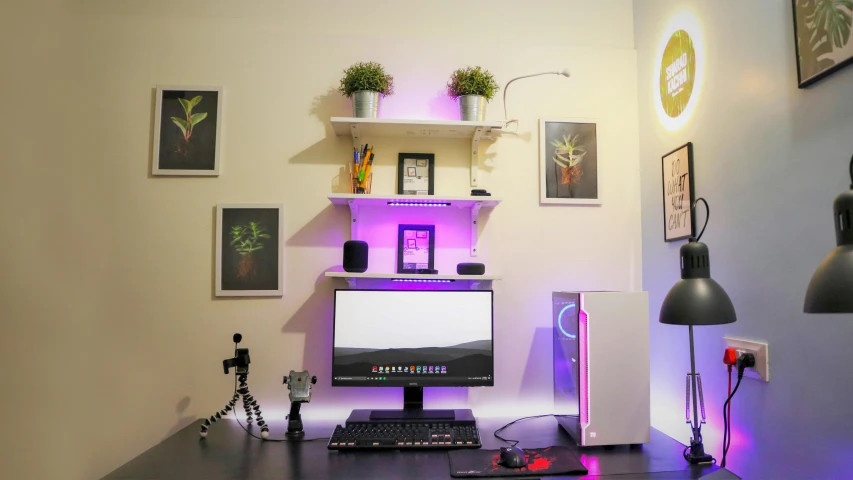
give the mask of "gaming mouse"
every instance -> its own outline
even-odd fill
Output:
[[[526,455],[521,448],[515,446],[511,447],[503,447],[499,450],[501,451],[499,464],[511,468],[520,468],[527,465]]]

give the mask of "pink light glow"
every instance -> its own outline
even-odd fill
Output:
[[[580,375],[581,379],[580,386],[581,399],[580,406],[580,416],[582,425],[584,430],[589,425],[590,421],[589,374],[589,339],[588,314],[583,309],[584,299],[583,295],[580,295],[579,322]],[[584,439],[582,435],[582,444]]]
[[[392,201],[387,203],[388,206],[400,206],[423,207],[448,207],[452,204],[448,202],[440,202],[418,201]]]
[[[445,279],[393,279],[392,282],[415,283],[451,283],[453,280]]]
[[[591,476],[601,475],[601,471],[598,460],[596,457],[587,456],[586,454],[581,454],[580,459],[581,463],[588,469],[590,477]]]

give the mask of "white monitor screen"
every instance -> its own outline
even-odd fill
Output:
[[[337,290],[335,294],[334,329],[333,386],[493,386],[493,291],[394,290]]]

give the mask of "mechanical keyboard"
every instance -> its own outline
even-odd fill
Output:
[[[381,449],[443,449],[478,448],[482,447],[477,427],[472,425],[453,425],[445,423],[404,423],[349,423],[345,426],[338,425],[331,437],[327,447],[331,450]]]

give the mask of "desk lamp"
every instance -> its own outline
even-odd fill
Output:
[[[851,158],[850,168],[851,190],[844,192],[837,196],[834,202],[834,215],[837,246],[823,261],[817,268],[809,284],[804,303],[804,313],[853,313],[853,249],[853,158]]]
[[[698,237],[691,237],[688,243],[680,248],[681,268],[681,278],[671,289],[665,298],[661,307],[659,322],[664,324],[688,326],[689,332],[691,371],[689,375],[692,388],[692,404],[693,410],[692,435],[688,454],[685,448],[685,459],[692,464],[710,463],[715,460],[704,451],[697,409],[697,376],[694,351],[693,326],[730,324],[736,321],[736,314],[732,303],[725,291],[710,275],[709,249],[706,244],[699,241],[707,225],[710,213],[708,203],[701,197],[690,206],[694,216],[697,202],[702,201],[705,205],[707,213],[705,223]]]
[[[503,102],[506,124],[509,125],[510,123],[517,122],[517,120],[509,120],[507,116],[506,99],[506,95],[509,85],[516,80],[533,77],[547,75],[560,75],[568,78],[570,77],[570,73],[568,69],[564,69],[560,71],[554,71],[537,73],[516,77],[508,81],[504,88],[503,95]]]

